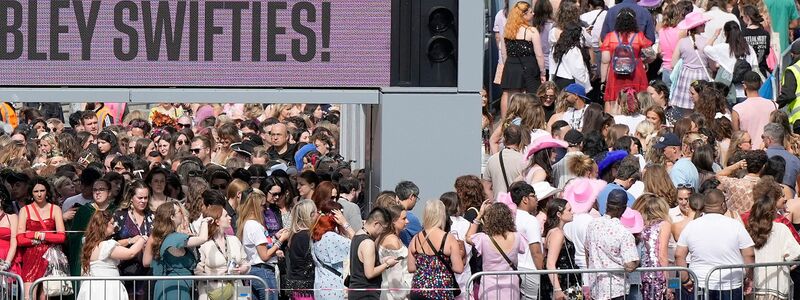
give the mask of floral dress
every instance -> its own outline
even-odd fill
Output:
[[[641,259],[641,267],[660,267],[658,257],[658,246],[660,242],[659,237],[662,220],[656,220],[648,223],[641,234],[641,239],[644,246],[644,254]],[[645,272],[641,273],[642,281],[642,293],[643,299],[665,299],[667,286],[664,272]]]
[[[314,243],[312,252],[315,266],[314,290],[314,295],[315,299],[344,299],[345,294],[342,274],[344,270],[344,261],[349,259],[349,253],[351,241],[343,236],[331,231],[324,234],[320,240]],[[328,269],[328,267],[335,269],[341,275],[337,275]]]
[[[144,219],[141,226],[137,226],[131,217],[130,209],[123,209],[115,212],[114,219],[118,227],[113,239],[119,241],[141,235],[150,236],[153,224],[153,215],[149,210],[145,211]],[[139,253],[137,256],[130,260],[122,261],[119,264],[120,276],[144,276],[151,275],[151,268],[144,267],[142,262],[143,254]],[[134,286],[133,281],[124,281],[123,283],[129,294],[129,298],[134,299],[149,299],[151,295],[150,290],[154,282],[150,281],[146,283],[138,283]]]

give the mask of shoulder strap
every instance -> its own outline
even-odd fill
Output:
[[[455,275],[450,264],[448,264],[444,257],[443,252],[440,248],[439,251],[434,251],[434,253],[437,258],[444,267],[447,268],[448,272],[449,272],[451,277]],[[426,240],[428,244],[432,249],[432,250],[436,250],[435,249],[432,243],[428,237],[426,232],[423,229],[422,233]],[[446,232],[445,235],[444,239],[446,240],[447,235],[446,237]]]
[[[601,14],[606,10],[604,8],[600,10],[590,25],[590,26],[594,26],[594,25],[598,19]]]
[[[709,73],[705,62],[702,57],[700,55],[696,45],[696,41],[692,38],[690,36],[690,40],[692,40],[693,45],[693,49],[698,58],[698,59],[703,67],[704,72],[706,76],[708,81],[713,81],[713,79]]]
[[[46,227],[38,211],[38,209],[34,208],[34,213],[38,219],[38,221],[44,230],[46,230]],[[27,205],[26,208],[26,212],[27,210],[30,215],[30,213]],[[51,215],[52,213],[52,205],[51,207]]]
[[[312,255],[317,262],[324,268],[332,273],[338,277],[340,277],[342,276],[341,272],[338,271],[334,268],[324,263],[320,260],[314,256]],[[377,253],[376,254],[377,256]]]
[[[504,164],[503,156],[502,154],[504,149],[503,149],[498,153],[501,170],[507,191],[509,188],[509,183]],[[557,68],[556,71],[557,73]]]
[[[517,267],[510,259],[498,244],[492,236],[487,234],[487,235],[491,241],[494,246],[502,256],[504,259],[512,269],[512,270],[516,271]]]

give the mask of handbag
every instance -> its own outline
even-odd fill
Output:
[[[44,277],[65,277],[69,276],[65,271],[68,267],[67,259],[65,255],[58,246],[52,246],[47,250],[43,256],[43,258],[49,262],[48,265],[47,270]],[[72,283],[69,281],[44,281],[43,285],[44,293],[49,297],[73,295],[73,290]]]
[[[235,289],[233,283],[227,282],[221,287],[213,290],[207,293],[208,299],[213,300],[227,300],[231,299],[234,295],[234,291]]]
[[[438,260],[447,268],[451,282],[451,286],[450,288],[453,293],[453,297],[457,297],[462,293],[452,268],[451,264],[447,263],[446,259],[444,257],[442,248],[435,252],[435,254]],[[435,250],[436,249],[428,237],[425,230],[423,230],[422,233],[431,250]],[[445,234],[445,241],[447,236]],[[444,242],[441,244],[444,245]]]
[[[573,285],[579,281],[576,280],[573,284],[566,289],[563,290],[564,294],[566,295],[567,299],[574,300],[581,300],[585,299],[583,292],[582,287],[578,285]],[[573,263],[574,258],[570,257],[568,260],[570,264],[570,269],[576,269]],[[565,237],[562,247],[566,247],[566,239]]]

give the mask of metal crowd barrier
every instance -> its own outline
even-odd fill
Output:
[[[711,299],[708,297],[724,297],[727,299],[746,299],[746,295],[744,277],[749,270],[753,273],[752,282],[752,293],[759,299],[794,299],[794,283],[790,275],[791,268],[800,265],[800,261],[788,261],[783,262],[729,265],[717,266],[710,269],[704,279],[703,292],[705,299]],[[710,284],[712,280],[715,282],[714,290]]]
[[[522,275],[522,281],[532,282],[537,294],[530,298],[543,299],[551,299],[551,295],[543,295],[541,282],[544,276],[569,274],[581,277],[585,280],[594,276],[602,276],[621,275],[625,278],[624,283],[630,285],[628,288],[629,294],[624,296],[624,299],[644,299],[641,294],[641,274],[656,272],[669,272],[667,288],[673,291],[674,299],[687,300],[698,298],[694,295],[682,292],[681,282],[678,272],[686,272],[694,282],[698,282],[696,274],[688,268],[678,267],[650,267],[648,268],[638,268],[633,272],[627,272],[623,269],[575,269],[541,270],[503,271],[484,271],[472,275],[466,285],[466,299],[473,299],[473,282],[481,278],[481,285],[493,286],[491,293],[495,294],[497,299],[506,299],[510,294],[524,292],[525,287],[503,285],[502,282],[508,282],[511,275]],[[581,292],[584,296],[583,299],[589,299],[591,287],[587,286],[588,282],[583,282],[580,286]],[[573,286],[574,282],[560,282],[560,286],[566,291],[569,287]],[[616,282],[610,279],[609,288]],[[534,275],[534,278],[526,278],[525,275]],[[493,283],[488,276],[495,276]],[[480,300],[494,300],[485,297]]]
[[[240,300],[248,300],[253,299],[252,281],[257,281],[266,286],[266,282],[257,276],[243,275],[200,276],[192,275],[188,276],[113,276],[105,277],[97,276],[89,277],[83,276],[61,277],[44,277],[35,281],[27,292],[31,299],[37,299],[35,293],[43,288],[51,289],[69,283],[72,289],[63,295],[52,296],[48,299],[77,299],[80,294],[82,300],[107,300],[128,299],[128,295],[121,295],[122,282],[133,282],[133,290],[138,286],[148,286],[149,292],[144,295],[138,295],[130,298],[131,300],[138,299],[188,300],[203,299],[208,299],[207,294],[216,288],[220,287],[219,282],[223,285],[231,283],[233,287],[226,290],[230,292],[231,299]],[[160,281],[166,281],[160,294],[155,294],[155,284]]]
[[[16,300],[20,300],[24,299],[24,285],[21,276],[13,273],[6,272],[0,271],[0,299]]]

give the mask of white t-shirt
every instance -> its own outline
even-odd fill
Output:
[[[740,250],[754,246],[754,242],[741,222],[720,214],[703,214],[703,216],[688,223],[677,241],[677,245],[687,247],[692,257],[690,268],[697,275],[700,282],[698,286],[706,286],[705,279],[710,269],[716,266],[740,264],[744,263]],[[720,273],[716,272],[710,276],[708,287],[712,290],[729,290],[741,287],[743,274],[741,269],[726,270]]]
[[[528,241],[528,245],[526,245],[524,253],[518,255],[518,267],[533,270],[537,270],[531,255],[529,246],[530,244],[539,243],[539,247],[541,247],[541,231],[538,220],[527,212],[517,209],[515,221],[517,231]]]
[[[256,247],[268,243],[266,232],[266,228],[254,220],[249,220],[245,222],[242,235],[242,242],[247,259],[250,263],[252,265],[264,263],[258,254]]]
[[[63,203],[61,209],[62,207],[62,212],[65,212],[71,208],[76,205],[85,205],[93,201],[93,199],[89,198],[91,199],[84,198],[82,194],[77,194],[77,195],[67,198]]]
[[[647,118],[641,114],[637,113],[631,116],[625,115],[615,115],[614,120],[616,124],[623,124],[628,126],[630,132],[634,132],[639,124]],[[613,146],[612,144],[608,146]]]
[[[707,58],[716,62],[729,73],[733,74],[736,61],[735,57],[731,56],[730,51],[730,44],[724,43],[719,43],[712,46],[707,44],[703,49],[703,51],[707,57]],[[754,50],[751,46],[748,46],[748,53],[745,59],[751,66],[756,67],[758,66],[758,58]],[[718,40],[725,37],[718,37],[717,40]]]
[[[464,241],[467,232],[469,228],[471,223],[464,218],[460,216],[449,216],[452,222],[451,227],[451,233],[455,233],[460,241]],[[469,263],[466,263],[463,272],[459,274],[455,274],[458,283],[461,288],[463,293],[467,283],[472,275],[471,269]],[[472,252],[473,248],[469,243],[464,243],[467,260],[471,257]]]
[[[593,48],[599,48],[600,43],[602,42],[602,38],[600,36],[607,12],[607,10],[596,9],[585,13],[580,16],[580,20],[584,22],[588,25],[592,27],[590,43]]]
[[[576,250],[575,253],[575,262],[578,267],[583,268],[587,267],[584,244],[586,239],[586,235],[589,224],[595,217],[588,213],[584,213],[582,214],[575,214],[573,217],[573,221],[565,224],[563,229],[566,237],[568,239],[574,244]]]
[[[502,37],[504,33],[504,29],[507,22],[507,18],[504,14],[504,10],[499,10],[495,17],[493,31],[497,34],[501,36],[501,41],[503,41]],[[502,49],[498,46],[498,63],[502,63]],[[504,43],[501,43],[501,47],[504,47]]]

